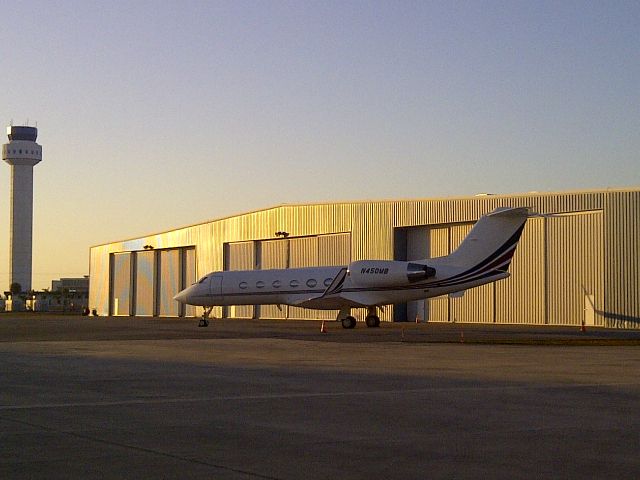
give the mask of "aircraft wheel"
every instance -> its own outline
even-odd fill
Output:
[[[343,328],[348,329],[353,329],[356,325],[356,319],[352,316],[348,316],[344,318],[341,321]]]
[[[365,320],[366,326],[372,328],[379,327],[380,325],[380,318],[376,315],[368,315]]]

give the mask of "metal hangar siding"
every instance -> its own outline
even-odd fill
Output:
[[[194,307],[182,307],[171,299],[178,291],[208,272],[218,270],[260,269],[346,264],[359,259],[389,259],[408,260],[446,255],[454,250],[480,216],[500,206],[526,206],[538,213],[552,216],[529,218],[511,267],[512,276],[508,279],[467,291],[462,298],[442,297],[385,308],[382,320],[420,320],[444,322],[517,323],[567,325],[582,324],[621,328],[640,328],[640,189],[611,190],[511,195],[490,195],[460,198],[382,201],[282,206],[221,219],[134,239],[91,247],[90,255],[90,306],[103,315],[196,316]],[[335,319],[335,312],[314,311],[284,306],[239,306],[213,309],[216,316],[254,318]]]

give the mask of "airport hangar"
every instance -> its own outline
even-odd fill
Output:
[[[481,215],[501,206],[525,206],[545,216],[529,218],[510,268],[511,278],[467,291],[462,298],[441,297],[385,307],[380,316],[383,321],[467,322],[508,324],[591,325],[614,328],[640,328],[640,188],[590,191],[504,195],[482,195],[460,198],[355,202],[280,206],[221,219],[138,238],[95,246],[90,249],[90,307],[100,315],[190,317],[199,315],[201,311],[172,300],[175,294],[209,272],[220,270],[264,269],[347,264],[358,259],[384,259],[411,260],[443,256],[454,250]],[[255,306],[215,307],[212,313],[215,317],[278,319],[336,319],[337,312],[265,305]],[[353,314],[362,321],[366,310],[355,309]],[[326,279],[300,279],[320,282]]]

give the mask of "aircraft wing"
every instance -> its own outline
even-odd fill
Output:
[[[341,295],[343,285],[347,276],[347,267],[341,269],[329,286],[325,290],[322,294],[311,297],[303,298],[298,298],[290,302],[286,302],[290,305],[308,308],[312,308],[329,309],[340,308],[345,302]]]

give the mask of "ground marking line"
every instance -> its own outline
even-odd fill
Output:
[[[177,398],[153,398],[87,402],[63,402],[23,405],[0,405],[0,411],[82,407],[100,407],[153,404],[192,403],[222,401],[262,400],[281,399],[312,398],[336,398],[354,396],[430,393],[476,391],[534,390],[543,389],[574,389],[612,387],[639,386],[640,382],[613,382],[609,383],[600,383],[537,385],[473,386],[453,387],[444,387],[409,389],[381,390],[342,392],[275,393],[246,395],[229,395],[205,397]]]

